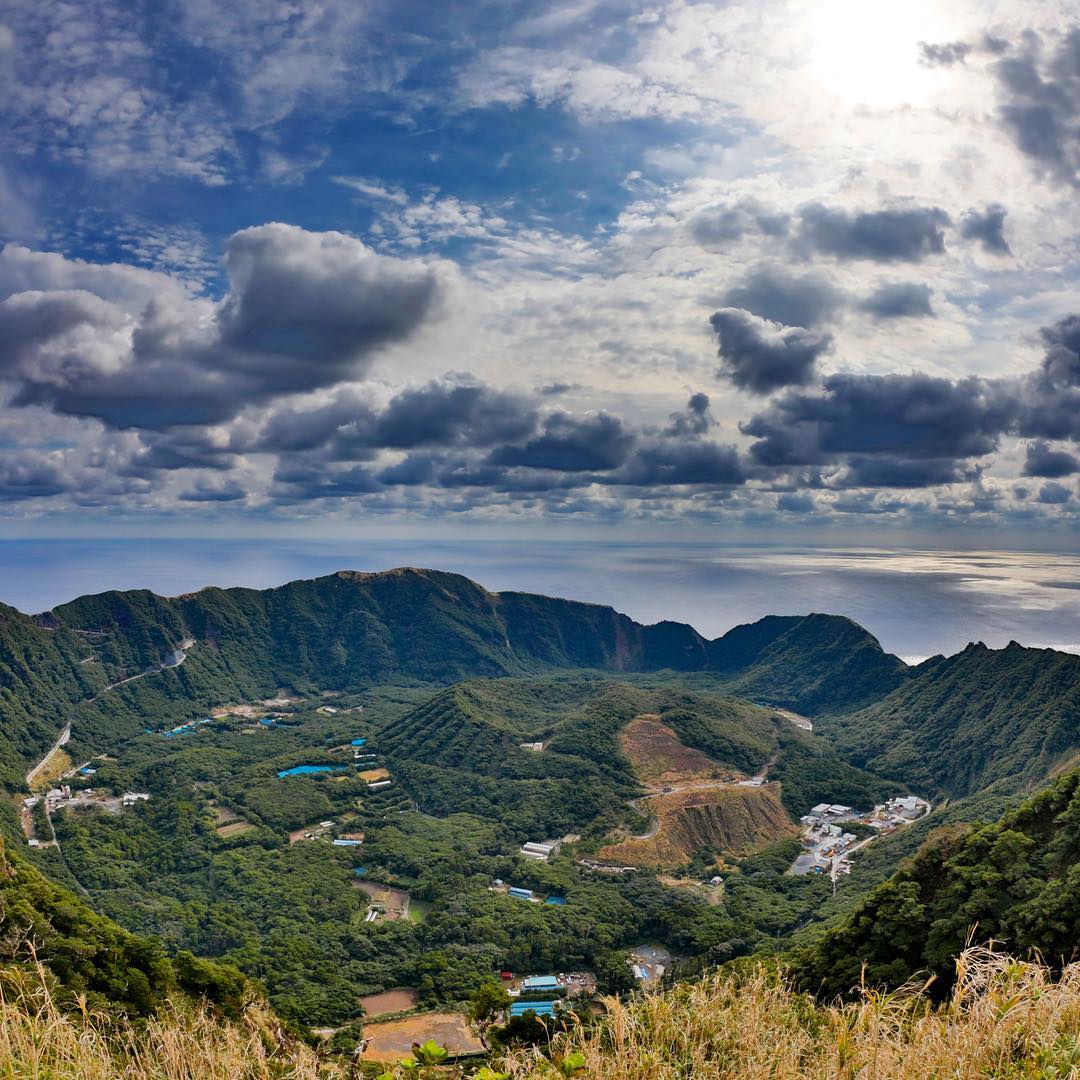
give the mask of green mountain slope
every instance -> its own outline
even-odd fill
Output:
[[[532,673],[552,668],[590,668],[629,672],[665,669],[715,672],[742,692],[808,711],[843,708],[889,691],[903,680],[907,669],[899,660],[884,653],[873,637],[847,619],[822,615],[763,620],[709,643],[690,627],[669,621],[646,627],[608,607],[520,593],[491,593],[460,575],[416,569],[402,569],[376,574],[346,572],[266,590],[210,588],[177,598],[164,598],[145,591],[107,593],[79,598],[41,617],[50,625],[91,635],[101,667],[112,683],[172,662],[192,640],[185,671],[160,680],[171,699],[199,693],[215,683],[253,692],[287,685],[300,690],[356,687],[378,682],[419,680],[451,683],[465,678]]]
[[[763,698],[771,703],[811,715],[832,711],[841,711],[879,698],[903,684],[908,676],[907,666],[898,658],[884,652],[875,637],[849,619],[832,615],[813,614],[800,618],[769,617],[754,625],[737,627],[709,646],[710,667],[733,673],[729,689],[743,696]]]
[[[101,689],[105,681],[100,665],[82,662],[93,655],[85,640],[67,630],[47,630],[13,608],[0,604],[0,784],[15,786],[21,783],[28,766],[52,744],[63,727],[73,704]]]
[[[1019,789],[1041,782],[1059,765],[1080,751],[1080,656],[1047,649],[1028,649],[1012,643],[1006,649],[992,650],[979,643],[950,658],[935,658],[914,669],[909,679],[885,698],[856,713],[824,722],[820,727],[853,762],[886,775],[901,777],[921,791],[958,796],[977,791],[1007,779]]]
[[[131,934],[106,917],[97,914],[73,893],[48,879],[0,841],[0,965],[32,966],[41,962],[55,981],[55,993],[67,1003],[82,995],[89,1004],[124,1014],[146,1016],[156,1012],[179,990],[208,998],[233,1015],[238,1015],[247,992],[247,980],[234,968],[198,959],[184,952],[169,960],[158,942]]]
[[[940,829],[895,875],[863,900],[843,923],[797,957],[795,969],[801,984],[830,995],[846,993],[858,985],[864,966],[867,983],[897,986],[919,971],[934,974],[945,990],[954,976],[953,961],[973,934],[976,941],[996,940],[1017,954],[1039,953],[1046,962],[1057,966],[1074,959],[1080,938],[1080,772],[1072,771],[996,823],[974,828],[956,826]]]
[[[579,830],[598,819],[608,823],[621,814],[624,801],[640,792],[640,784],[619,745],[619,733],[636,715],[657,715],[685,745],[705,753],[722,768],[751,775],[769,767],[769,778],[783,781],[783,805],[796,817],[824,798],[866,807],[897,787],[845,762],[828,743],[800,730],[770,710],[716,693],[641,687],[599,678],[535,678],[468,681],[449,688],[387,726],[378,736],[393,771],[417,797],[422,810],[440,816],[461,811],[499,820],[533,838]],[[523,749],[521,743],[543,743],[543,752]]]

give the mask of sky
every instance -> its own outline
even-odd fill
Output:
[[[1080,521],[1080,26],[1074,5],[1054,0],[797,0],[769,2],[444,0],[0,1],[0,536],[213,536],[590,537],[789,542],[1070,550]]]

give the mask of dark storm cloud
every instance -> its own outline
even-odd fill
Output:
[[[960,234],[965,239],[979,242],[985,252],[995,254],[1012,254],[1004,234],[1004,226],[1007,210],[999,204],[991,204],[982,211],[972,209],[962,215],[960,223]]]
[[[537,411],[526,399],[518,395],[495,390],[481,383],[437,380],[422,387],[403,391],[393,398],[374,423],[373,436],[376,445],[393,448],[409,448],[427,445],[448,445],[464,442],[479,447],[521,439],[531,434],[537,426]]]
[[[992,66],[1002,101],[997,115],[1021,152],[1028,156],[1039,170],[1064,183],[1080,186],[1080,28],[1073,28],[1063,35],[1048,49],[1038,35],[1030,31],[1024,35],[1018,52],[1006,55]]]
[[[932,317],[934,313],[931,304],[932,291],[928,285],[909,282],[892,282],[881,284],[871,293],[858,302],[858,309],[880,320],[908,317]]]
[[[766,394],[784,387],[808,384],[814,377],[817,359],[831,348],[832,340],[828,334],[796,327],[779,327],[737,308],[725,308],[714,313],[709,320],[718,337],[721,366],[717,373],[719,377],[728,379],[741,389],[758,394]]]
[[[381,486],[368,470],[362,466],[330,468],[318,463],[296,462],[285,462],[277,468],[273,476],[272,496],[279,501],[289,503],[302,503],[321,498],[347,498],[373,494],[383,490]]]
[[[123,471],[130,475],[147,477],[159,471],[171,471],[190,468],[197,469],[227,470],[233,467],[235,456],[227,446],[222,446],[211,437],[205,428],[183,428],[167,433],[143,432],[140,439],[141,447],[132,457]]]
[[[873,211],[853,212],[812,202],[799,209],[799,228],[795,238],[796,248],[804,252],[831,255],[841,260],[865,259],[880,262],[919,262],[925,258],[945,251],[944,230],[950,223],[950,217],[942,208],[908,205]]]
[[[881,376],[838,374],[825,379],[819,392],[789,391],[741,426],[744,433],[757,438],[749,450],[753,459],[761,465],[780,466],[804,465],[849,459],[855,474],[869,478],[871,466],[862,459],[944,461],[982,456],[995,450],[1000,436],[1015,418],[1017,406],[1009,385],[971,378],[956,382],[921,374]]]
[[[376,254],[355,239],[338,233],[311,233],[297,227],[273,224],[240,231],[230,239],[225,260],[231,286],[222,303],[178,298],[174,287],[162,278],[161,294],[133,313],[86,290],[17,293],[0,302],[0,376],[14,383],[13,405],[43,404],[61,413],[98,418],[113,427],[161,429],[173,426],[215,423],[234,417],[244,406],[294,392],[317,389],[363,376],[380,346],[406,339],[432,316],[442,286],[435,268]]]
[[[491,464],[568,471],[590,471],[611,469],[620,465],[626,460],[635,439],[620,418],[604,412],[591,413],[580,417],[563,412],[557,412],[546,416],[540,433],[521,446],[502,446],[493,451],[488,459]]]
[[[730,205],[709,207],[699,211],[690,219],[688,226],[691,236],[703,247],[708,249],[718,247],[740,239],[748,233],[759,233],[773,237],[782,237],[787,234],[789,226],[789,215],[768,208],[756,200],[747,199]]]
[[[814,273],[798,276],[777,267],[764,267],[756,270],[742,283],[728,290],[722,301],[725,307],[743,309],[770,321],[789,326],[812,328],[831,318],[844,303],[844,296],[824,276]]]
[[[1056,478],[1080,472],[1080,459],[1066,451],[1054,449],[1041,439],[1027,444],[1023,475],[1031,477]]]
[[[920,62],[929,67],[948,67],[964,62],[972,50],[970,44],[960,41],[945,43],[935,43],[919,42]]]

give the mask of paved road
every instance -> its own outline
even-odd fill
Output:
[[[69,741],[71,734],[71,726],[69,722],[64,728],[55,743],[38,764],[33,767],[26,775],[26,786],[30,787],[39,773],[46,767],[50,759]]]

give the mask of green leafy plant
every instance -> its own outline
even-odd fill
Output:
[[[413,1044],[412,1049],[413,1056],[419,1064],[429,1066],[442,1064],[449,1055],[449,1051],[444,1047],[439,1046],[433,1039],[428,1039],[424,1044]]]

